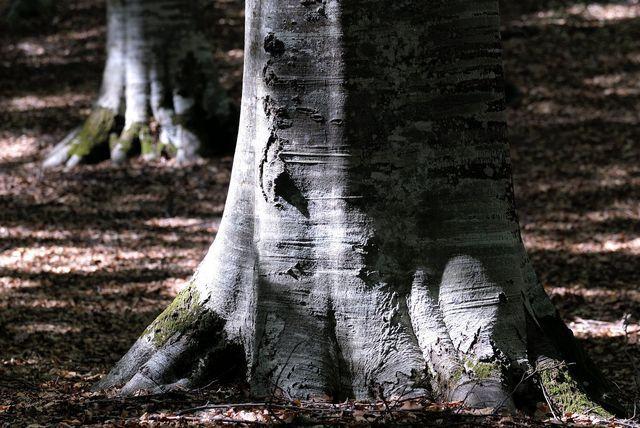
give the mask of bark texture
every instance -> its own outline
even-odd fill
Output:
[[[148,159],[159,156],[163,151],[180,162],[194,159],[201,148],[201,133],[207,121],[225,122],[229,115],[229,101],[219,84],[209,45],[197,28],[193,0],[107,0],[107,56],[100,93],[93,110],[86,122],[57,145],[43,162],[45,167],[64,165],[72,167],[96,151],[103,144],[108,144],[112,161],[123,162],[135,144],[139,144],[142,155]],[[120,115],[124,120],[124,124],[117,120]]]
[[[499,17],[495,0],[440,0],[418,1],[354,0],[298,1],[248,0],[247,13],[244,88],[240,129],[230,191],[220,232],[190,284],[173,305],[153,323],[101,384],[102,388],[124,384],[124,393],[140,389],[161,389],[174,384],[192,385],[228,370],[226,352],[245,351],[241,369],[256,394],[282,393],[290,397],[375,398],[427,393],[444,400],[461,400],[476,407],[517,408],[545,397],[561,411],[580,411],[585,403],[600,411],[617,408],[605,395],[608,387],[595,370],[585,384],[588,361],[580,352],[534,274],[523,247],[514,205],[505,121]],[[577,405],[566,396],[579,390],[585,399]]]

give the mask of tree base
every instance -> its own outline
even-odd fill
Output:
[[[75,166],[88,156],[92,155],[97,147],[108,140],[109,136],[116,124],[116,113],[111,110],[97,107],[93,110],[82,126],[74,130],[70,133],[58,144],[57,144],[47,156],[43,163],[44,168],[54,167],[64,165],[69,168]]]
[[[597,373],[590,373],[589,382],[572,368],[584,363],[579,361],[541,356],[537,344],[529,347],[531,361],[516,365],[503,358],[473,357],[471,353],[462,358],[455,356],[453,367],[443,363],[446,347],[434,347],[422,370],[413,370],[407,378],[396,372],[402,381],[394,384],[387,382],[389,378],[371,379],[366,386],[344,383],[354,375],[335,375],[339,371],[353,372],[354,366],[346,367],[344,356],[333,356],[334,366],[320,365],[310,371],[304,367],[291,368],[292,361],[317,361],[313,347],[298,346],[271,356],[272,362],[252,362],[244,344],[256,338],[232,339],[225,331],[225,320],[208,308],[209,297],[202,296],[193,282],[180,292],[173,302],[146,330],[130,350],[95,389],[118,388],[118,394],[162,393],[175,389],[192,389],[215,382],[242,382],[247,379],[255,395],[308,400],[339,402],[349,399],[395,400],[427,395],[433,401],[460,402],[470,408],[491,409],[496,412],[512,412],[518,410],[533,413],[540,402],[546,402],[554,415],[561,419],[566,414],[589,414],[604,417],[625,411],[603,387],[609,386]],[[327,335],[335,338],[340,333],[334,328]],[[317,373],[322,380],[312,378],[309,373]],[[568,347],[578,346],[569,342]]]
[[[70,133],[48,154],[43,163],[44,168],[62,167],[71,168],[84,161],[95,159],[100,159],[101,154],[108,151],[113,162],[119,164],[124,162],[130,156],[138,152],[144,160],[149,161],[164,156],[175,159],[178,164],[184,164],[200,159],[201,139],[185,125],[172,123],[166,125],[157,136],[151,129],[158,128],[155,122],[144,123],[138,122],[130,125],[117,134],[118,116],[110,110],[98,107],[94,109],[83,125]]]
[[[495,409],[534,408],[544,397],[538,364],[547,357],[567,364],[567,375],[594,405],[605,405],[606,382],[585,383],[579,377],[598,379],[594,370],[589,370],[532,270],[523,246],[513,200],[510,163],[502,107],[498,17],[496,4],[465,1],[427,6],[419,2],[328,2],[317,9],[309,2],[286,4],[270,0],[247,3],[247,29],[241,123],[231,183],[220,231],[190,285],[151,326],[100,385],[122,387],[121,392],[202,384],[216,379],[229,368],[218,356],[230,349],[242,349],[244,376],[256,396],[282,395],[287,398],[341,400],[347,398],[387,400],[408,395],[429,395],[436,400],[463,402],[466,406]],[[545,388],[560,396],[565,388]]]
[[[213,129],[211,125],[226,124],[231,112],[228,96],[219,85],[217,72],[209,43],[197,29],[195,11],[188,2],[173,0],[158,2],[147,0],[128,1],[108,0],[107,5],[107,55],[100,93],[93,110],[82,126],[72,132],[52,150],[43,163],[44,167],[66,166],[70,168],[108,149],[112,162],[121,163],[139,147],[144,160],[154,159],[163,154],[176,159],[178,164],[197,160],[208,133],[219,135],[220,129]],[[118,126],[121,116],[124,120],[124,126]]]

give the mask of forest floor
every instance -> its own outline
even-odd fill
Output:
[[[255,424],[283,421],[362,424],[402,422],[447,426],[541,425],[552,421],[542,404],[535,419],[469,414],[452,405],[440,406],[429,403],[349,403],[331,408],[301,403],[229,405],[197,413],[195,407],[213,403],[239,403],[248,400],[243,391],[212,387],[197,392],[121,400],[89,392],[89,388],[117,360],[188,279],[214,237],[223,208],[232,155],[220,156],[179,169],[166,160],[146,165],[135,160],[119,168],[107,162],[65,170],[40,171],[42,155],[87,115],[101,78],[104,30],[102,0],[80,0],[58,4],[54,15],[19,29],[0,28],[0,426],[75,425],[149,426],[155,424],[219,424],[236,419]],[[505,5],[504,33],[507,77],[520,91],[509,111],[516,192],[525,241],[543,283],[566,321],[628,402],[637,401],[640,390],[640,113],[640,6],[634,1],[603,1],[586,5],[568,1],[523,1]],[[224,84],[238,103],[242,65],[243,10],[239,0],[214,0],[206,13]],[[589,419],[563,414],[563,421],[590,424]],[[630,421],[609,421],[609,426],[628,425]]]

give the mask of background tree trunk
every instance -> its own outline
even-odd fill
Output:
[[[55,147],[44,162],[45,168],[64,164],[70,168],[93,153],[101,144],[109,143],[111,159],[116,162],[123,162],[135,143],[139,143],[142,154],[147,159],[155,158],[164,152],[175,157],[180,162],[194,159],[201,148],[201,138],[205,123],[215,121],[220,125],[229,117],[229,102],[224,91],[220,86],[208,43],[198,31],[195,19],[194,2],[190,0],[107,0],[107,56],[100,94],[89,117],[81,127],[74,131]],[[115,119],[120,115],[124,117],[124,127]],[[122,127],[119,137],[115,132]]]
[[[247,359],[243,369],[255,394],[283,393],[290,397],[371,398],[427,393],[444,400],[460,400],[475,407],[527,407],[545,398],[557,411],[606,410],[617,406],[606,394],[608,386],[578,348],[534,275],[523,246],[514,206],[505,122],[497,2],[470,0],[397,2],[366,0],[282,2],[248,0],[247,7],[244,87],[240,132],[225,215],[217,238],[189,285],[153,323],[99,386],[124,385],[123,393],[197,383],[229,371],[228,362],[241,349]]]

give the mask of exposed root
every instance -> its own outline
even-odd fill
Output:
[[[199,154],[202,144],[199,136],[185,125],[171,121],[161,127],[159,136],[153,134],[151,124],[139,122],[130,125],[117,134],[116,121],[117,116],[107,109],[97,108],[91,114],[82,127],[76,129],[69,134],[58,144],[51,151],[43,162],[43,168],[59,167],[63,165],[67,168],[73,167],[89,158],[98,158],[104,147],[108,143],[110,158],[115,164],[121,164],[138,148],[143,159],[148,161],[157,159],[164,154],[170,158],[174,158],[178,164],[182,164],[194,161],[200,158]]]
[[[127,83],[123,81],[110,87],[104,87],[101,98],[117,100],[118,107],[96,107],[81,127],[73,132],[55,147],[43,163],[44,168],[60,166],[72,167],[85,160],[106,156],[107,148],[114,163],[122,163],[138,149],[145,160],[157,159],[163,154],[181,164],[197,160],[205,148],[203,143],[214,131],[218,133],[230,124],[230,104],[225,92],[217,83],[217,73],[207,45],[203,42],[197,45],[191,39],[180,42],[176,41],[179,51],[174,53],[172,46],[162,46],[167,51],[143,67],[152,76],[152,80],[142,85],[137,101],[123,98],[120,93],[127,90]],[[165,70],[157,65],[165,62],[169,64]],[[125,124],[122,130],[122,120]]]
[[[153,149],[154,145],[154,141],[149,126],[144,123],[135,123],[123,130],[119,138],[114,137],[110,139],[110,146],[111,160],[115,163],[121,163],[125,161],[128,154],[131,150],[135,140],[139,141],[142,154],[147,156],[146,159],[150,159],[150,154],[156,154]]]
[[[576,380],[574,376],[570,373],[568,365],[564,362],[550,359],[542,359],[537,366],[537,370],[539,373],[540,387],[549,406],[557,417],[561,417],[566,414],[595,414],[602,417],[609,417],[613,416],[600,405],[588,397],[583,387]]]
[[[605,416],[613,414],[623,415],[628,412],[618,399],[620,392],[613,384],[606,379],[600,370],[593,362],[577,342],[571,331],[557,315],[538,319],[544,334],[537,336],[534,349],[537,355],[536,367],[540,373],[540,382],[547,399],[562,412],[581,413],[590,413]]]
[[[175,335],[197,327],[197,324],[204,311],[201,304],[199,294],[196,288],[191,284],[181,290],[173,301],[151,324],[144,332],[144,336],[149,336],[154,345],[159,348],[167,343],[169,339]]]
[[[175,158],[178,164],[186,163],[198,159],[201,146],[201,142],[198,136],[181,123],[175,124],[173,119],[172,122],[163,126],[160,134],[158,150],[160,151],[164,150],[166,153]]]
[[[461,402],[466,407],[513,412],[517,409],[534,410],[536,403],[546,400],[557,417],[567,414],[592,414],[607,418],[613,413],[623,413],[604,392],[604,384],[597,374],[582,373],[588,365],[561,320],[536,319],[527,315],[512,333],[523,345],[525,360],[521,360],[520,348],[501,346],[495,337],[505,338],[509,330],[496,331],[498,312],[506,307],[500,288],[491,284],[495,299],[486,299],[484,318],[467,307],[452,319],[451,305],[465,300],[453,294],[456,290],[444,275],[427,276],[422,270],[414,276],[410,294],[404,298],[370,289],[362,295],[375,309],[375,317],[356,318],[335,294],[325,306],[323,298],[316,300],[308,318],[290,315],[298,312],[277,309],[293,307],[305,312],[310,306],[308,301],[298,306],[285,289],[262,290],[262,297],[278,303],[262,317],[256,316],[256,326],[250,326],[233,339],[251,347],[246,349],[230,341],[225,332],[226,321],[208,308],[209,298],[201,295],[194,283],[182,290],[171,304],[145,331],[143,335],[99,387],[121,385],[121,394],[131,394],[139,390],[162,392],[175,388],[190,388],[219,378],[232,367],[239,368],[257,395],[281,393],[290,398],[328,397],[341,400],[349,398],[388,399],[432,392],[432,398],[448,402]],[[374,323],[381,337],[363,339],[351,333]],[[455,275],[456,279],[482,279],[483,290],[488,288],[482,275]],[[518,305],[525,306],[524,294],[511,294]],[[456,345],[455,328],[465,340],[466,347]],[[445,291],[449,293],[448,300],[441,298]],[[448,318],[441,315],[449,309]],[[432,384],[431,390],[422,386]]]
[[[489,408],[497,410],[506,409],[510,411],[515,411],[512,398],[505,391],[504,383],[499,379],[487,379],[467,378],[464,382],[460,382],[457,386],[451,393],[449,401],[456,402],[462,402],[465,407],[482,409]]]
[[[91,154],[95,147],[107,141],[110,133],[113,129],[115,124],[116,114],[112,111],[108,109],[98,107],[94,109],[81,127],[73,131],[64,139],[51,151],[43,163],[44,168],[54,167],[64,165],[68,168],[72,167],[78,164],[82,159]]]
[[[174,388],[187,388],[211,381],[211,377],[224,379],[235,371],[228,369],[236,366],[240,361],[244,362],[244,356],[237,346],[227,340],[224,331],[224,321],[206,308],[194,286],[190,285],[181,291],[171,304],[155,319],[125,356],[121,359],[107,376],[96,385],[95,389],[120,387],[120,394],[129,395],[141,390],[156,393],[165,392]]]

